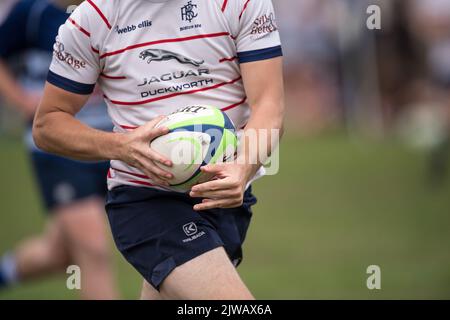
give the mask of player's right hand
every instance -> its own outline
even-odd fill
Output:
[[[169,186],[168,181],[173,178],[172,174],[160,168],[156,163],[164,164],[163,165],[169,167],[173,165],[171,161],[150,148],[150,142],[156,138],[169,132],[168,128],[164,127],[154,128],[158,123],[166,117],[161,116],[130,132],[123,135],[123,151],[120,160],[142,171],[157,184],[167,186]]]

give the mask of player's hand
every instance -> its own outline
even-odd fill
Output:
[[[194,205],[194,210],[199,211],[217,208],[232,208],[241,206],[243,203],[244,192],[249,178],[249,173],[250,171],[248,166],[236,163],[224,163],[222,164],[208,165],[201,168],[204,173],[210,174],[215,177],[215,179],[201,184],[196,185],[191,189],[190,196],[193,197],[204,198],[201,204]]]
[[[165,166],[170,167],[173,165],[171,161],[150,148],[150,142],[156,138],[169,132],[168,128],[164,127],[154,128],[164,117],[163,115],[132,131],[123,135],[123,144],[121,159],[119,159],[136,168],[141,170],[151,179],[157,184],[167,186],[169,185],[168,180],[172,179],[173,175],[157,166],[156,162],[162,164]]]

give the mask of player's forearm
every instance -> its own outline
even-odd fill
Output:
[[[100,131],[89,127],[77,120],[73,115],[63,112],[52,112],[41,116],[37,115],[34,122],[33,131],[33,137],[37,146],[44,151],[79,160],[92,161],[103,160],[120,159],[123,148],[123,134]]]
[[[266,161],[274,149],[277,145],[283,134],[284,129],[283,125],[284,121],[284,103],[282,98],[277,102],[262,104],[252,109],[252,114],[244,130],[243,140],[242,138],[238,158],[239,163],[245,163],[248,174],[248,178],[251,178]]]

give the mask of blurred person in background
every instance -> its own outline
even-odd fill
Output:
[[[426,67],[426,80],[415,90],[422,93],[413,107],[419,124],[418,129],[422,128],[422,141],[430,152],[428,164],[429,182],[434,186],[441,186],[447,177],[448,171],[447,165],[450,152],[450,0],[430,0],[426,1],[415,0],[410,3],[409,24],[417,42],[422,46],[424,53],[424,63]]]
[[[0,23],[3,23],[4,19],[6,18],[12,7],[18,0],[2,0],[2,2],[0,2]]]
[[[0,27],[0,96],[9,104],[19,110],[28,124],[25,136],[25,140],[42,198],[49,215],[46,230],[41,234],[24,240],[10,252],[4,254],[0,259],[0,289],[17,283],[65,272],[69,265],[78,265],[81,270],[81,293],[83,299],[112,299],[117,298],[112,267],[106,221],[103,204],[106,191],[106,177],[109,166],[107,162],[89,163],[78,162],[48,154],[38,149],[34,144],[31,133],[32,120],[40,98],[53,54],[63,54],[60,48],[53,48],[59,27],[69,16],[67,6],[80,3],[83,1],[43,0],[18,0],[7,3],[2,1]],[[112,127],[101,95],[98,91],[91,99],[87,106],[76,116],[82,121],[90,126],[101,130],[110,131]],[[18,67],[18,72],[11,72],[12,65],[15,71]]]
[[[338,53],[336,43],[336,37],[334,11],[335,5],[326,0],[305,0],[301,1],[274,1],[274,6],[279,13],[277,21],[285,46],[285,67],[286,89],[288,105],[295,106],[288,111],[294,116],[295,127],[304,132],[314,132],[322,129],[331,124],[339,117],[338,96],[337,88],[338,82],[337,74],[338,68]]]
[[[389,1],[381,0],[374,1],[382,7],[382,29],[375,32],[375,59],[380,97],[380,103],[384,129],[389,130],[395,127],[397,121],[403,112],[409,105],[415,101],[420,100],[421,93],[414,89],[423,82],[426,77],[426,67],[424,63],[423,48],[417,41],[411,29],[408,17],[409,8],[411,3],[410,1],[398,0]]]
[[[429,152],[428,177],[433,185],[441,185],[445,177],[449,150],[450,64],[450,1],[446,0],[415,1],[403,0],[343,0],[335,3],[337,22],[337,38],[340,54],[340,91],[344,108],[344,120],[351,132],[365,132],[386,135],[399,129],[406,142],[414,147],[418,147]],[[365,27],[368,16],[367,9],[370,5],[378,5],[381,10],[381,30],[372,30]]]

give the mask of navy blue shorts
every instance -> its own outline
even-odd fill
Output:
[[[106,180],[107,172],[109,168],[109,162],[79,162],[42,152],[31,152],[31,158],[36,178],[45,206],[48,212],[52,212],[55,208],[69,204],[75,201],[94,196],[105,197],[107,191]]]
[[[252,195],[250,187],[245,193],[244,203],[241,207],[229,209],[216,209],[204,211],[200,213],[193,210],[193,205],[202,201],[190,197],[186,194],[163,191],[147,188],[120,186],[109,192],[107,198],[106,209],[116,246],[125,258],[154,288],[158,289],[166,277],[177,267],[210,250],[223,246],[228,255],[235,265],[239,264],[242,259],[242,247],[252,215],[251,206],[256,203],[256,198]]]

